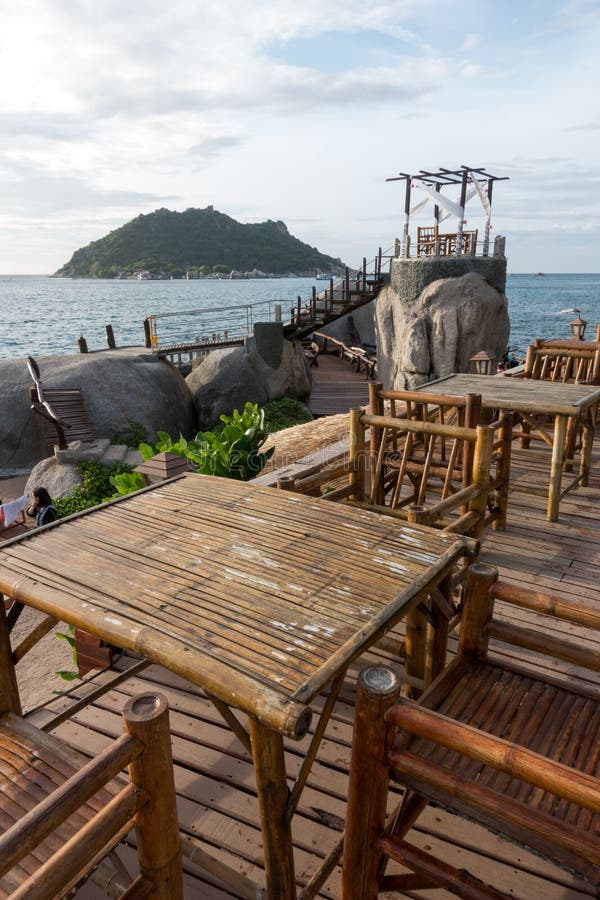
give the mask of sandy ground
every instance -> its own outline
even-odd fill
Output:
[[[73,670],[71,652],[67,642],[54,636],[56,632],[67,632],[67,625],[58,625],[47,635],[17,664],[16,670],[23,711],[27,712],[51,699],[55,694],[69,689],[72,684],[59,677],[56,673],[62,670]],[[34,610],[26,608],[21,615],[12,635],[12,645],[14,650],[23,638],[43,619],[44,615]],[[28,476],[9,479],[0,479],[0,497],[5,501],[22,496]],[[25,529],[12,529],[6,537],[13,538],[20,532],[24,533]]]

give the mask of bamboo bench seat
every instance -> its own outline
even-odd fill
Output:
[[[99,862],[119,844],[135,824],[137,832],[140,873],[134,882],[122,886],[128,897],[147,897],[149,886],[153,897],[171,900],[182,897],[182,874],[166,700],[158,695],[146,694],[132,698],[126,705],[124,715],[126,733],[91,761],[58,739],[33,726],[11,711],[0,717],[0,897],[35,899],[64,897],[96,868]],[[116,784],[115,777],[126,764],[130,764],[131,785]]]
[[[469,572],[458,655],[416,703],[402,698],[400,681],[392,669],[363,670],[360,675],[350,780],[342,900],[374,900],[380,892],[442,887],[459,896],[476,900],[512,897],[414,846],[406,837],[429,802],[482,825],[591,882],[597,893],[600,889],[600,761],[597,744],[600,734],[600,694],[595,686],[573,680],[571,667],[600,672],[600,653],[582,650],[577,638],[577,627],[600,629],[600,613],[594,608],[496,581],[496,569],[476,564]],[[493,617],[497,600],[560,622],[571,634],[565,639],[534,631]],[[498,645],[534,649],[554,664],[542,671],[495,652]],[[402,802],[385,826],[386,797],[390,778],[406,788]],[[384,874],[387,860],[393,860],[412,873]],[[373,801],[367,810],[363,800],[366,791]]]

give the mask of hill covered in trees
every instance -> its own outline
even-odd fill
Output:
[[[282,221],[269,221],[253,224],[243,224],[209,206],[204,209],[189,208],[184,212],[176,212],[163,208],[147,215],[142,214],[120,228],[76,251],[68,262],[54,274],[66,277],[121,277],[143,272],[165,277],[183,277],[188,270],[197,271],[202,275],[259,270],[264,273],[313,275],[324,272],[337,274],[343,272],[343,262],[322,253],[291,235]]]

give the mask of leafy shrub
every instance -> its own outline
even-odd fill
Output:
[[[273,433],[295,425],[305,423],[312,420],[312,415],[307,407],[301,402],[293,398],[285,397],[278,400],[274,400],[267,403],[263,408],[265,416],[265,426],[268,433]]]
[[[82,478],[82,484],[77,486],[69,497],[53,499],[53,503],[60,518],[96,505],[111,497],[114,491],[110,480],[112,476],[125,472],[131,472],[131,468],[123,463],[118,463],[106,466],[96,461],[80,462],[76,467]]]
[[[260,448],[267,438],[267,431],[265,425],[265,412],[256,404],[246,403],[242,412],[235,410],[231,416],[221,415],[218,426],[209,431],[198,433],[194,439],[188,440],[181,435],[176,442],[165,432],[158,432],[158,439],[154,446],[144,443],[140,444],[139,449],[145,461],[160,452],[171,452],[189,460],[197,472],[242,480],[246,480],[260,473],[275,449],[260,453]],[[119,479],[118,483],[124,487],[125,479]]]
[[[110,477],[110,483],[116,490],[118,495],[125,495],[143,488],[145,484],[142,474],[138,472],[125,472],[123,473],[114,475]]]

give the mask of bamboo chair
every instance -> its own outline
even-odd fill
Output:
[[[427,501],[427,497],[437,493],[442,502],[460,490],[465,490],[473,479],[473,445],[466,440],[441,434],[422,435],[416,431],[401,438],[397,428],[373,425],[370,434],[370,502],[396,509],[411,506],[422,507]],[[438,424],[442,430],[447,426],[473,428],[484,422],[480,396],[475,394],[457,397],[416,392],[383,390],[381,383],[370,388],[369,415],[382,417],[388,405],[391,417]],[[488,486],[487,509],[484,525],[492,524],[495,530],[504,530],[507,516],[512,432],[512,414],[504,412],[491,426],[495,431],[490,462],[490,481]]]
[[[36,900],[66,896],[95,869],[100,861],[120,843],[135,824],[139,872],[133,883],[123,884],[120,896],[130,898],[148,896],[169,900],[183,898],[181,855],[172,765],[167,702],[160,694],[148,693],[131,698],[124,707],[124,735],[90,761],[53,736],[46,734],[12,712],[0,714],[0,789],[3,799],[0,827],[0,894],[18,900]],[[130,783],[119,790],[109,783],[129,764]]]
[[[522,377],[527,379],[542,380],[564,383],[587,384],[594,386],[600,384],[600,346],[597,341],[584,342],[578,347],[574,346],[574,342],[546,341],[537,338],[528,348]],[[540,440],[550,447],[552,446],[551,430],[554,422],[541,415],[532,415],[520,418],[520,448],[529,448],[532,439]],[[589,412],[589,419],[582,423],[569,422],[565,452],[568,461],[565,467],[568,472],[572,469],[574,455],[581,447],[583,428],[593,427],[598,418],[598,404]]]
[[[438,245],[439,231],[438,226],[419,226],[417,229],[417,256],[429,256],[436,255],[439,251],[439,243]]]
[[[514,893],[505,894],[421,850],[405,838],[429,801],[474,821],[590,881],[600,891],[600,770],[596,740],[600,726],[600,695],[589,683],[590,672],[600,672],[600,653],[583,649],[577,638],[565,640],[494,618],[494,600],[537,613],[559,624],[600,630],[600,613],[593,608],[498,582],[495,568],[476,564],[469,571],[458,656],[415,704],[400,697],[400,680],[391,668],[372,667],[362,670],[359,680],[345,833],[342,891],[342,900],[374,900],[380,892],[443,887],[463,898],[515,898]],[[490,650],[490,638],[514,648],[526,648],[550,658],[543,670]],[[401,804],[385,825],[387,791],[390,778],[406,787]],[[384,874],[390,858],[409,870],[410,874]],[[575,680],[572,666],[581,667],[583,678]]]

